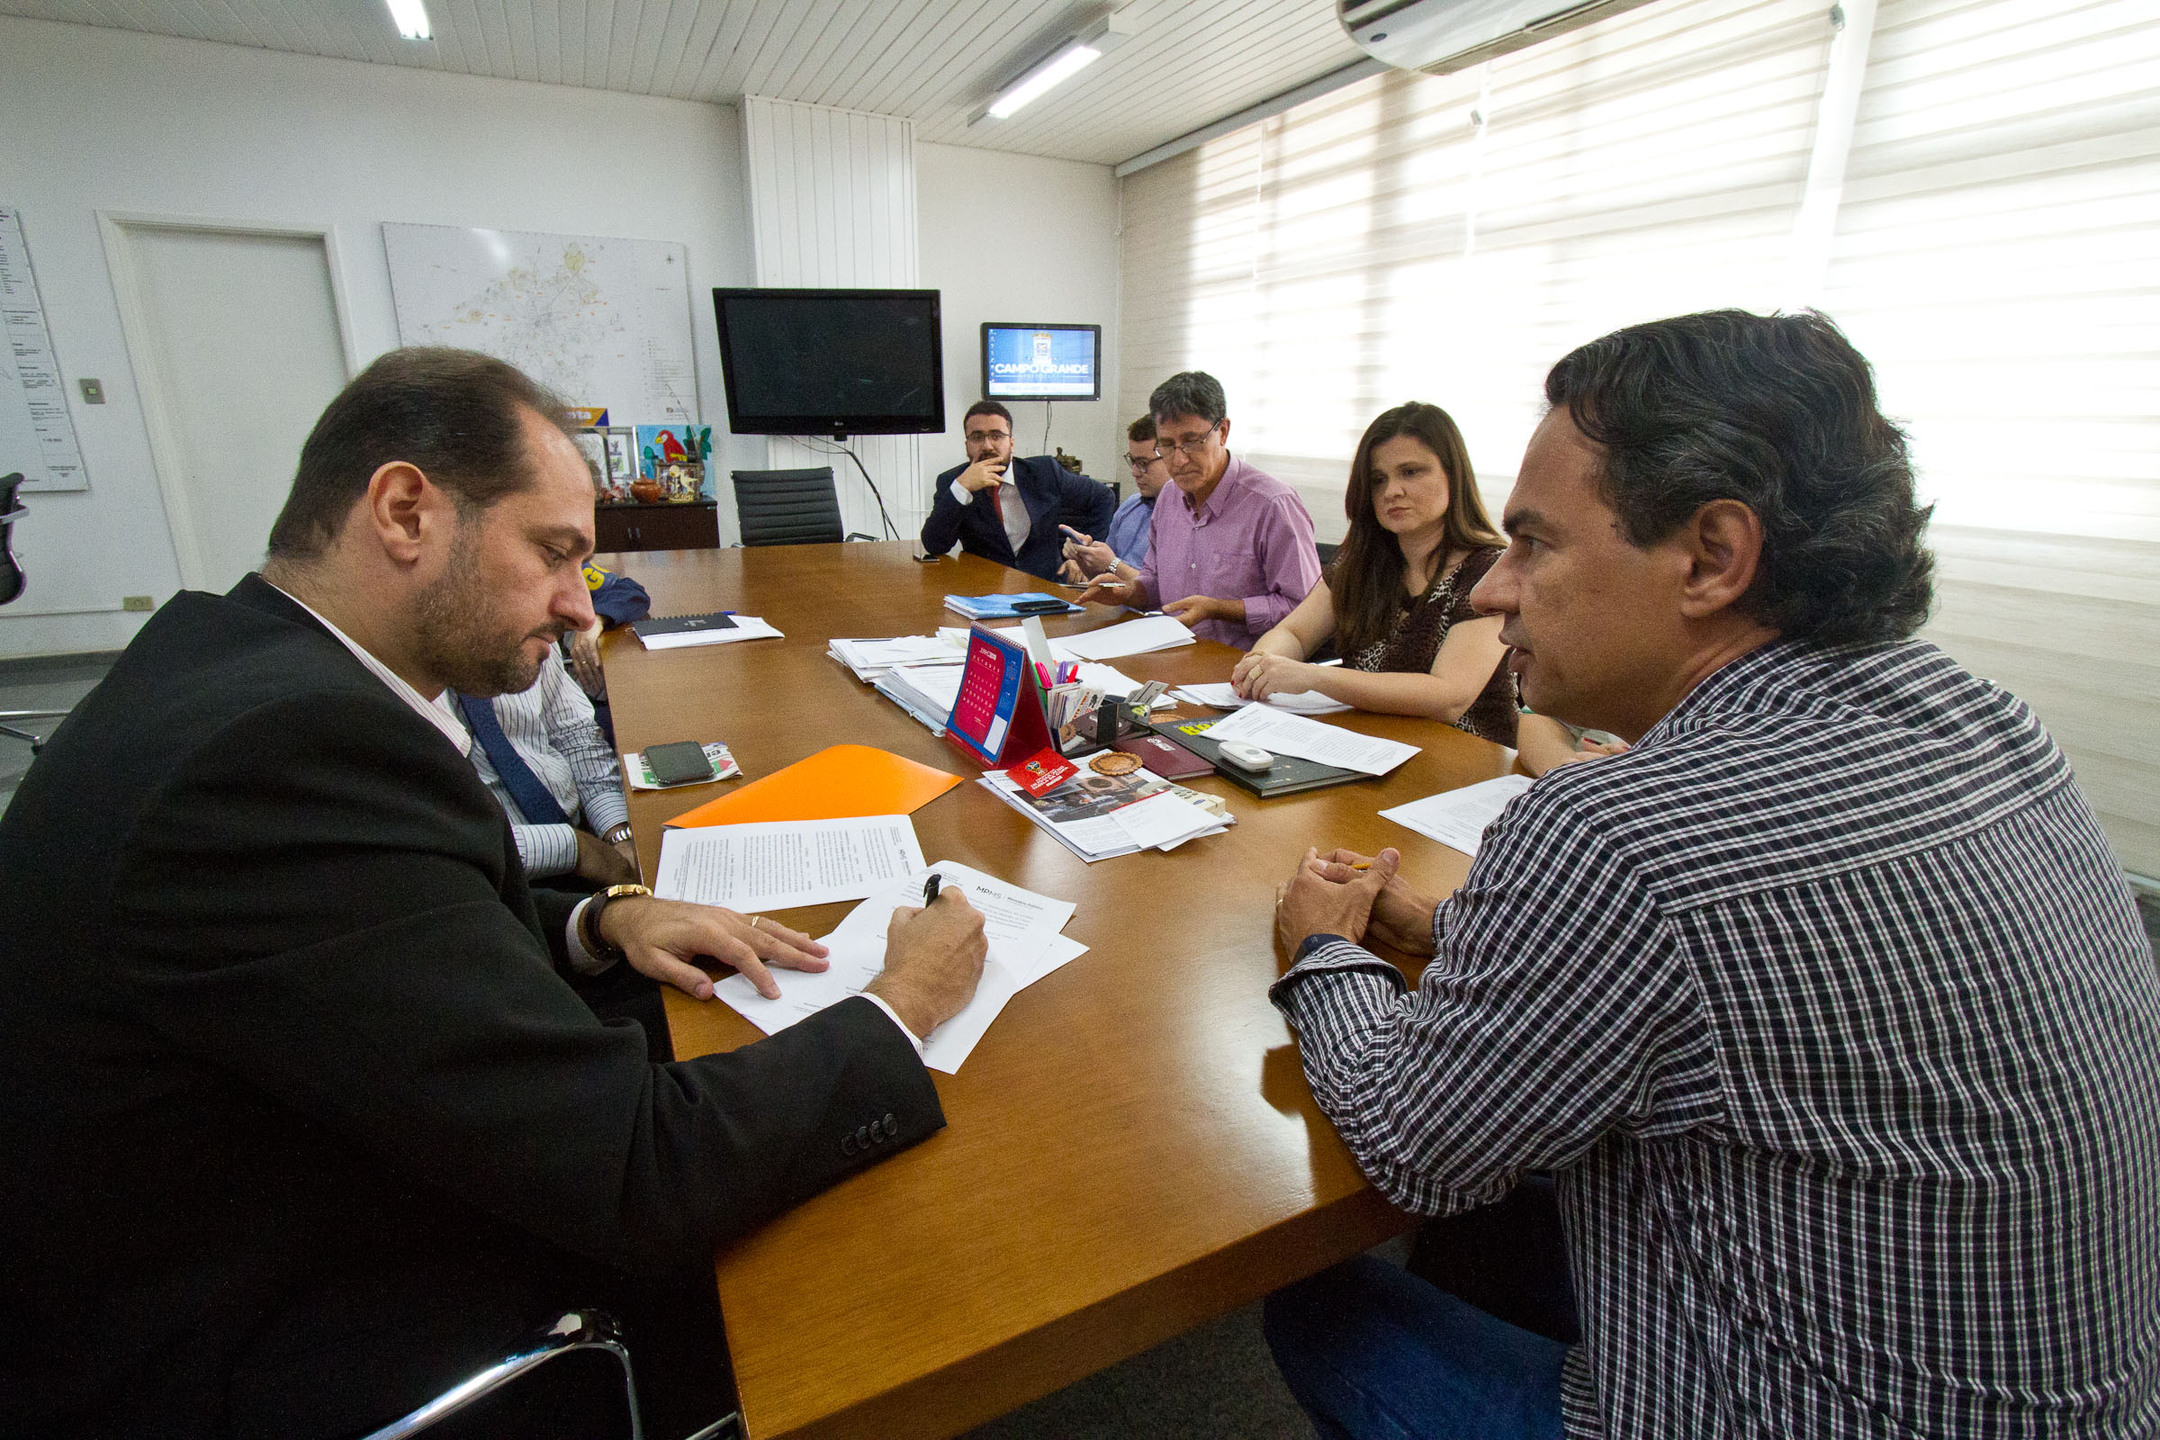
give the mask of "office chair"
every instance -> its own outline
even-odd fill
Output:
[[[20,471],[0,477],[0,606],[10,603],[21,596],[26,584],[26,577],[22,567],[12,553],[10,542],[13,522],[28,512],[18,501],[18,491],[25,478]]]
[[[63,710],[0,710],[0,735],[26,742],[30,745],[33,757],[41,752],[46,740],[38,735],[4,722],[65,718],[70,712]]]
[[[833,543],[843,540],[843,528],[831,466],[791,470],[731,472],[742,542],[746,546]],[[844,538],[869,540],[875,537],[856,533]]]
[[[625,1425],[621,1432],[634,1440],[642,1440],[631,1361],[613,1319],[598,1310],[578,1310],[564,1313],[551,1325],[538,1332],[524,1348],[451,1389],[402,1418],[372,1433],[366,1440],[399,1440],[428,1433],[484,1397],[496,1396],[513,1381],[562,1356],[584,1351],[613,1355],[619,1366]]]
[[[28,512],[18,501],[18,490],[24,479],[23,473],[15,472],[0,478],[0,605],[8,604],[20,597],[26,586],[25,572],[11,550],[12,524]],[[27,742],[35,755],[43,749],[44,739],[38,735],[3,722],[63,718],[70,712],[63,710],[0,710],[0,735]]]

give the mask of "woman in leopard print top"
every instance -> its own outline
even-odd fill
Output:
[[[1436,405],[1414,402],[1384,412],[1368,427],[1354,454],[1345,501],[1349,532],[1322,580],[1291,615],[1261,638],[1233,672],[1233,684],[1246,699],[1313,690],[1365,710],[1427,716],[1503,745],[1516,745],[1518,704],[1496,617],[1480,617],[1469,607],[1470,592],[1499,556],[1504,543],[1485,513],[1464,442],[1452,419]],[[1330,639],[1345,661],[1339,669],[1306,663]]]

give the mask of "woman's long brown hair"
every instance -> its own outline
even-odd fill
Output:
[[[1449,486],[1444,547],[1446,551],[1504,544],[1482,504],[1466,445],[1455,422],[1440,406],[1414,401],[1383,412],[1366,428],[1352,460],[1344,502],[1349,529],[1327,574],[1333,604],[1337,652],[1347,660],[1372,643],[1389,635],[1407,600],[1404,590],[1405,561],[1398,538],[1379,523],[1373,502],[1372,452],[1380,445],[1405,435],[1419,440],[1438,457]]]

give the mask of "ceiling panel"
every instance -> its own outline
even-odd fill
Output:
[[[1,13],[368,62],[723,103],[751,94],[908,117],[923,141],[1113,164],[1360,59],[1335,21],[1333,0],[1132,0],[1124,9],[1138,33],[1073,79],[1011,120],[967,126],[998,86],[1108,7],[1069,0],[426,0],[436,39],[417,43],[398,38],[382,0],[0,0]]]

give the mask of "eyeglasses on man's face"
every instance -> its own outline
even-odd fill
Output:
[[[1010,440],[1011,434],[1006,430],[991,431],[971,429],[965,432],[965,439],[968,444],[980,444],[994,440]]]
[[[1210,443],[1218,433],[1215,426],[1196,435],[1183,438],[1158,436],[1155,443],[1155,457],[1167,462],[1180,455],[1193,460],[1205,459]]]
[[[1163,458],[1160,454],[1150,454],[1144,455],[1128,455],[1128,462],[1130,470],[1135,474],[1142,474]]]

